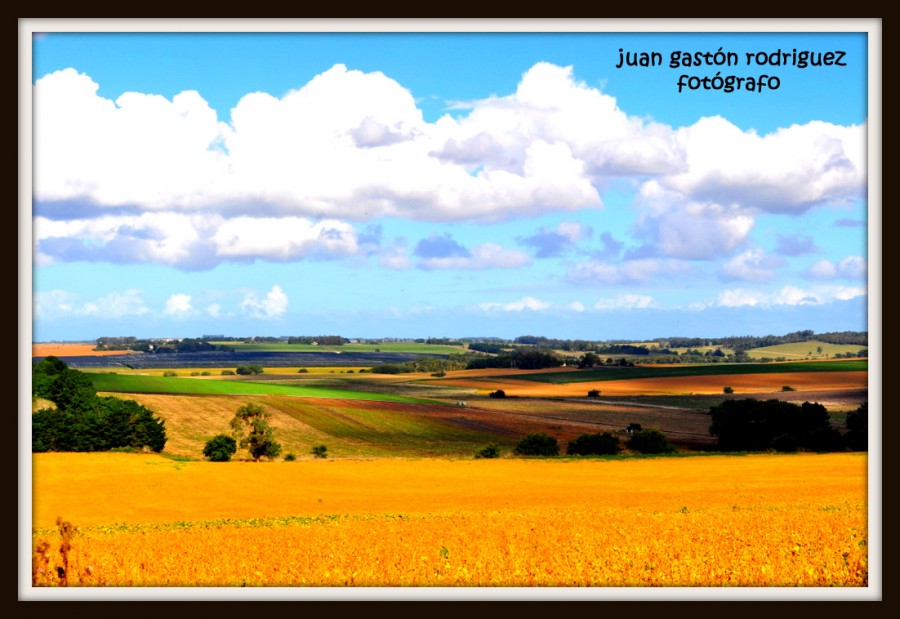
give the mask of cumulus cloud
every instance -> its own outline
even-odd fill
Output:
[[[767,292],[756,290],[737,289],[722,291],[711,305],[726,307],[736,307],[749,306],[758,307],[812,305],[821,305],[836,301],[846,301],[866,294],[866,289],[862,287],[828,286],[820,286],[807,289],[802,289],[795,286],[785,286],[774,292]]]
[[[816,262],[807,269],[805,273],[808,277],[816,279],[835,279],[839,278],[846,279],[863,280],[867,275],[867,264],[866,260],[858,256],[848,256],[835,263],[825,259],[820,260]]]
[[[653,298],[649,296],[637,294],[624,294],[612,299],[602,299],[598,300],[594,307],[601,310],[620,309],[642,309],[656,306],[655,305]]]
[[[866,125],[843,127],[819,121],[782,128],[765,135],[759,135],[754,130],[743,131],[722,117],[715,116],[702,119],[693,125],[679,129],[677,140],[686,165],[682,171],[662,177],[661,184],[694,200],[725,204],[733,203],[771,213],[801,213],[814,206],[830,202],[843,202],[864,196],[866,181]]]
[[[222,262],[259,259],[282,261],[310,258],[339,258],[359,252],[356,230],[347,223],[334,220],[314,221],[296,217],[269,218],[241,217],[226,219],[219,216],[155,212],[135,216],[111,215],[90,219],[59,221],[36,216],[33,229],[36,241],[36,253],[46,262],[77,261],[106,261],[122,263],[156,263],[188,270],[209,269]]]
[[[534,248],[536,258],[548,258],[557,256],[575,247],[579,241],[590,237],[592,233],[591,227],[575,222],[562,222],[555,229],[545,226],[533,235],[528,237],[521,237],[517,239],[519,243]]]
[[[526,70],[513,93],[466,103],[466,113],[426,123],[410,91],[383,72],[363,72],[338,64],[280,97],[257,91],[241,98],[225,123],[196,91],[184,91],[171,98],[129,91],[112,100],[99,95],[100,84],[71,68],[40,77],[34,84],[34,196],[39,210],[53,204],[76,204],[80,215],[67,221],[38,217],[39,244],[35,262],[87,260],[160,263],[187,269],[209,269],[224,260],[290,260],[375,254],[380,242],[373,229],[361,235],[348,223],[390,217],[439,222],[466,221],[491,222],[604,207],[598,188],[619,177],[638,186],[641,215],[634,229],[645,244],[644,257],[708,260],[731,255],[745,243],[759,212],[799,214],[815,206],[859,199],[865,195],[865,125],[844,127],[816,121],[760,135],[715,116],[678,129],[628,116],[611,96],[576,79],[573,68],[541,62]],[[566,223],[520,240],[540,258],[559,255],[590,234],[585,225]],[[523,254],[486,246],[464,255],[422,257],[424,268],[479,268],[476,254],[507,264],[524,264]],[[623,249],[614,238],[605,236],[598,257],[609,260]],[[785,256],[807,251],[801,238],[778,245]],[[399,251],[381,259],[400,264]]]
[[[243,312],[257,318],[268,319],[280,317],[286,313],[288,304],[288,298],[279,285],[274,285],[261,301],[255,292],[251,291],[246,293],[240,307]]]
[[[191,303],[191,296],[183,293],[177,293],[169,297],[166,302],[163,314],[167,316],[182,317],[192,314],[194,310]]]
[[[480,304],[480,308],[485,311],[521,312],[525,310],[536,311],[540,311],[545,310],[551,307],[550,303],[540,300],[530,296],[527,296],[519,300],[508,303],[489,302]]]
[[[784,265],[785,261],[779,257],[767,256],[760,247],[741,253],[722,265],[719,270],[719,278],[724,281],[739,280],[761,282],[770,280],[775,276],[774,269]]]

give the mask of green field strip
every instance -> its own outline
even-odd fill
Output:
[[[684,377],[718,375],[762,374],[805,372],[868,371],[868,360],[842,360],[835,361],[765,364],[719,364],[696,366],[654,367],[608,367],[565,372],[556,372],[529,374],[496,375],[477,379],[487,381],[501,379],[524,380],[554,384],[561,384],[654,378]]]
[[[427,404],[444,404],[433,400],[380,393],[321,388],[296,385],[288,385],[246,381],[201,379],[170,377],[88,373],[96,390],[102,392],[205,395],[284,395],[298,397],[341,399],[352,399]]]

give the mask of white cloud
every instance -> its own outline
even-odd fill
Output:
[[[34,293],[33,302],[35,316],[48,319],[89,316],[104,319],[115,319],[132,316],[143,316],[148,314],[152,311],[144,304],[141,291],[137,289],[129,289],[123,292],[112,292],[102,297],[82,302],[75,294],[60,290]]]
[[[280,317],[286,313],[288,304],[288,298],[280,286],[274,285],[263,300],[259,300],[255,292],[247,292],[240,306],[242,311],[251,315],[257,318],[267,319]]]
[[[692,270],[688,264],[682,261],[669,259],[637,259],[615,264],[599,262],[587,262],[577,263],[568,269],[565,277],[571,282],[577,284],[596,284],[600,283],[617,284],[645,284],[659,277],[668,277],[687,274]]]
[[[34,191],[40,208],[60,200],[79,204],[84,214],[69,222],[36,217],[36,264],[81,260],[159,263],[187,269],[211,268],[223,260],[284,260],[349,256],[361,252],[356,230],[348,223],[389,216],[424,221],[498,221],[604,207],[598,188],[614,177],[641,183],[638,204],[643,211],[635,229],[655,256],[699,261],[731,255],[745,244],[759,212],[798,214],[818,205],[843,202],[864,196],[866,177],[866,125],[844,127],[816,121],[760,135],[715,116],[678,129],[628,116],[613,97],[576,79],[573,68],[538,62],[524,73],[513,93],[466,103],[467,114],[426,123],[410,91],[384,73],[351,70],[339,63],[279,98],[260,91],[243,96],[224,123],[195,90],[170,98],[130,91],[113,100],[99,96],[100,84],[70,68],[40,77],[34,84]],[[487,244],[468,261],[423,263],[424,268],[509,268],[526,264],[524,255]],[[549,247],[546,237],[532,239],[548,258],[584,237],[584,227],[566,222],[555,231],[561,242]],[[381,259],[394,269],[409,266],[398,251]],[[858,265],[846,264],[847,277]]]
[[[655,305],[653,298],[649,296],[636,294],[624,294],[612,299],[604,299],[598,300],[594,307],[601,310],[618,309],[642,309],[656,306]]]
[[[517,250],[507,249],[493,243],[486,243],[475,247],[466,255],[456,255],[444,257],[431,257],[419,259],[418,267],[428,270],[457,269],[502,269],[517,268],[529,264],[531,260],[527,253]]]
[[[221,315],[221,307],[218,303],[213,303],[206,307],[206,312],[210,317],[217,318]]]
[[[857,256],[849,256],[840,260],[837,264],[825,259],[819,260],[810,266],[805,273],[809,277],[816,279],[836,279],[841,278],[845,279],[864,280],[867,275],[867,261],[861,257]]]
[[[68,260],[106,260],[125,263],[157,263],[189,270],[210,268],[223,261],[262,259],[280,261],[308,258],[338,258],[358,253],[357,232],[346,222],[331,220],[317,222],[295,217],[271,218],[239,217],[228,219],[212,215],[194,215],[156,212],[133,216],[104,216],[93,219],[57,221],[42,217],[34,218],[34,229],[37,255],[53,261]]]
[[[551,307],[551,304],[540,300],[530,296],[526,296],[520,300],[508,303],[489,302],[480,304],[480,308],[485,311],[493,311],[497,310],[507,312],[520,312],[524,310],[537,311],[545,310]]]
[[[792,306],[805,305],[821,305],[837,301],[846,301],[866,294],[866,289],[862,287],[828,286],[818,286],[806,289],[788,285],[774,292],[766,292],[755,290],[736,289],[723,291],[711,305],[726,307],[740,307],[744,306],[767,307],[782,305]]]
[[[784,264],[783,260],[775,257],[767,256],[761,248],[754,248],[736,256],[721,266],[719,270],[719,277],[725,281],[732,280],[739,280],[761,282],[771,280],[775,274],[774,269]]]
[[[566,305],[567,308],[571,310],[579,313],[585,311],[585,307],[584,304],[577,300],[573,301]]]
[[[163,313],[162,315],[178,317],[183,317],[193,313],[193,308],[191,304],[191,296],[183,293],[177,293],[172,295],[167,299]]]
[[[766,135],[758,135],[754,130],[744,131],[719,116],[704,118],[693,125],[678,130],[678,143],[686,164],[682,171],[662,177],[660,182],[666,187],[694,200],[726,204],[734,203],[772,213],[800,213],[813,206],[829,202],[842,202],[864,195],[866,180],[866,125],[844,127],[818,121],[779,129]]]
[[[330,256],[353,255],[357,250],[356,232],[349,224],[331,219],[316,223],[306,219],[293,217],[268,218],[238,217],[222,223],[212,238],[217,256],[233,258],[263,258],[271,260],[287,260],[310,256]]]

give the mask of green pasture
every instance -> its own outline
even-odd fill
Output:
[[[719,375],[758,374],[796,372],[864,371],[868,369],[868,360],[838,360],[826,362],[776,363],[755,364],[751,363],[737,364],[718,364],[660,367],[606,367],[581,370],[574,372],[525,373],[485,377],[485,379],[514,379],[557,384],[650,378],[687,377],[694,376]]]
[[[353,391],[296,385],[274,384],[270,382],[255,382],[240,380],[224,380],[95,373],[87,373],[98,392],[210,395],[285,395],[299,397],[334,398],[415,403],[436,403],[431,400],[381,393]]]

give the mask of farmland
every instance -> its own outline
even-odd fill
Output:
[[[710,586],[865,587],[868,583],[866,458],[864,454],[796,455],[567,462],[511,460],[485,461],[417,460],[414,467],[401,460],[238,463],[181,462],[142,454],[36,454],[33,459],[35,481],[34,542],[54,550],[59,541],[54,522],[60,513],[77,528],[69,555],[69,586],[620,586]],[[36,561],[38,582],[57,583],[53,566],[59,560],[48,551],[45,565]]]
[[[67,585],[77,587],[271,586],[630,587],[867,587],[868,579],[867,457],[862,453],[716,455],[708,409],[732,396],[825,403],[838,430],[846,413],[867,400],[867,361],[824,362],[576,368],[518,371],[509,368],[378,375],[343,366],[266,367],[261,375],[237,376],[199,367],[90,369],[86,373],[98,393],[137,401],[165,421],[168,440],[162,453],[34,453],[32,547],[47,550],[34,556],[34,584],[56,588],[55,565],[59,562],[57,516],[79,527],[71,542]],[[609,432],[621,436],[632,423],[662,431],[677,449],[675,455],[532,458],[515,457],[513,448],[526,433],[548,433],[564,445],[584,433]],[[204,442],[227,429],[236,410],[248,401],[264,407],[283,450],[281,458],[255,463],[243,449],[228,464],[204,461]],[[478,461],[473,455],[488,443],[499,446],[500,458]],[[310,455],[315,445],[327,445],[327,459]],[[508,397],[489,397],[498,388]]]

